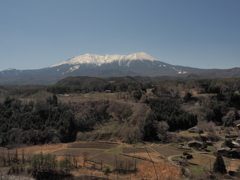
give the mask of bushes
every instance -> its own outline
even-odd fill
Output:
[[[192,159],[194,157],[192,155],[187,152],[183,152],[183,156],[187,159]]]
[[[66,158],[64,159],[59,162],[59,166],[61,171],[68,174],[70,171],[70,170],[74,168],[74,167],[70,160]]]
[[[55,171],[57,167],[58,162],[57,161],[56,156],[51,154],[43,154],[42,152],[38,154],[36,154],[34,155],[31,160],[31,166],[34,172],[35,171],[41,171],[46,172]]]
[[[41,152],[39,153],[34,155],[31,159],[31,167],[34,172],[53,172],[59,170],[65,173],[69,173],[71,169],[75,168],[74,167],[70,160],[66,158],[58,162],[55,155],[49,154],[44,154]]]
[[[108,176],[111,172],[110,168],[108,167],[107,167],[104,172],[105,173],[103,174]]]
[[[47,179],[61,179],[65,177],[71,177],[70,170],[74,168],[74,167],[69,159],[64,159],[59,162],[57,160],[55,155],[49,154],[43,154],[42,152],[38,154],[35,154],[31,159],[31,168],[27,171],[32,171],[32,175],[38,180]]]

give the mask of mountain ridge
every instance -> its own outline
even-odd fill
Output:
[[[117,54],[113,55],[104,55],[104,56],[93,54],[86,54],[79,56],[74,57],[60,63],[45,68],[32,70],[19,70],[11,68],[0,72],[0,84],[4,85],[5,84],[21,85],[24,84],[52,84],[64,78],[71,76],[79,76],[102,77],[111,77],[134,76],[147,76],[151,77],[160,76],[169,76],[174,77],[185,78],[192,74],[199,76],[197,77],[212,78],[219,78],[240,77],[240,68],[225,69],[203,69],[184,66],[176,65],[172,65],[158,60],[146,53],[142,52],[139,52],[128,55],[121,55]]]

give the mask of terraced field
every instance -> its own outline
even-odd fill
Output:
[[[145,148],[122,148],[123,153],[127,153],[125,154],[130,153],[144,153],[151,152]]]
[[[96,155],[104,151],[100,150],[88,149],[73,149],[67,148],[69,149],[62,149],[52,152],[52,154],[63,156],[65,156],[66,154],[66,156],[70,155],[71,156],[81,156],[84,154],[82,153],[88,152],[89,155],[92,156]]]
[[[162,155],[166,157],[176,155],[182,154],[184,152],[182,151],[170,148],[168,148],[161,146],[153,145],[155,146],[150,147]]]
[[[112,149],[117,147],[118,145],[119,144],[112,143],[96,142],[75,142],[77,143],[72,143],[67,146],[69,148],[85,148],[100,149]]]

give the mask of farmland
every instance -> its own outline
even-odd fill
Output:
[[[160,154],[164,156],[165,157],[176,155],[182,154],[184,152],[179,150],[174,149],[161,146],[152,146],[151,148],[158,152]]]
[[[180,169],[163,160],[159,159],[158,156],[161,155],[153,150],[150,151],[150,144],[141,144],[136,147],[132,145],[121,143],[92,142],[77,142],[66,144],[51,145],[33,146],[11,150],[10,155],[15,156],[16,151],[20,154],[17,156],[22,157],[23,151],[25,158],[30,157],[37,153],[42,152],[45,154],[49,153],[55,155],[59,161],[60,160],[65,158],[69,158],[70,160],[75,159],[79,167],[72,172],[74,174],[90,174],[96,176],[104,176],[102,171],[108,167],[112,170],[120,168],[124,173],[126,168],[131,171],[137,168],[137,173],[131,173],[123,174],[115,172],[110,174],[110,177],[118,177],[122,178],[131,177],[132,179],[136,179],[143,178],[151,179],[150,176],[154,179],[158,176],[159,177],[165,177],[169,178],[180,179],[181,177]],[[153,162],[160,173],[160,171],[165,173],[156,174],[153,168]],[[8,154],[9,150],[3,148],[2,152],[6,155]],[[114,153],[114,150],[119,149],[120,153]],[[168,173],[169,169],[170,170],[177,173]],[[165,150],[168,151],[167,147]],[[156,147],[159,145],[155,145]],[[146,172],[146,168],[148,171]]]
[[[112,81],[104,85],[98,84],[87,84],[83,87],[74,83],[68,86],[34,87],[29,86],[21,87],[10,86],[6,87],[1,87],[0,100],[1,133],[0,138],[2,156],[0,160],[3,165],[10,166],[11,157],[15,164],[25,160],[16,160],[16,157],[30,160],[33,155],[41,153],[55,155],[58,161],[69,159],[76,168],[71,173],[80,174],[88,174],[102,175],[107,168],[111,169],[110,177],[120,176],[124,178],[129,177],[137,179],[150,179],[165,179],[169,178],[177,179],[182,177],[180,169],[176,164],[171,164],[170,157],[175,156],[179,159],[185,151],[193,155],[189,167],[194,175],[199,176],[203,175],[203,169],[211,169],[209,162],[203,161],[211,159],[212,164],[215,158],[212,153],[220,147],[220,142],[228,135],[238,135],[239,131],[235,124],[240,118],[239,93],[238,78],[231,81],[221,80],[187,80],[140,83],[136,81],[129,83],[116,83]],[[213,144],[190,150],[187,145],[190,140],[200,141],[206,145],[206,140]],[[197,130],[193,133],[187,130],[193,127]],[[235,164],[231,162],[225,159],[226,164]],[[156,174],[156,168],[163,173]],[[169,171],[176,171],[174,177]],[[208,155],[199,154],[207,151]],[[10,158],[7,162],[6,158]],[[199,164],[195,166],[191,164]]]
[[[81,149],[77,148],[75,149],[71,149],[67,148],[69,149],[62,149],[52,152],[52,154],[64,156],[83,156],[81,155],[85,152],[88,152],[90,156],[93,156],[102,152],[101,150],[91,149]]]
[[[145,148],[122,148],[123,153],[144,153],[149,152],[149,150]]]
[[[103,149],[112,149],[117,147],[117,144],[115,143],[109,143],[93,142],[82,142],[80,143],[78,142],[74,143],[72,143],[68,145],[68,148],[88,148]]]

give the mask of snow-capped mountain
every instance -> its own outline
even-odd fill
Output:
[[[208,69],[201,69],[182,66],[172,65],[158,60],[144,52],[135,53],[128,55],[107,55],[103,56],[94,54],[86,54],[79,56],[74,57],[58,64],[53,65],[42,69],[30,70],[24,70],[8,69],[0,72],[0,84],[50,84],[54,83],[59,80],[69,76],[92,76],[99,77],[134,76],[170,76],[185,77],[191,75],[189,74],[203,75],[206,77],[240,77],[240,69],[238,68],[228,70]]]
[[[93,68],[98,69],[115,69],[136,70],[134,71],[142,70],[148,68],[149,68],[157,70],[164,69],[164,68],[168,70],[171,69],[178,74],[184,74],[188,72],[183,70],[177,66],[173,66],[155,59],[151,56],[143,52],[139,52],[141,53],[135,53],[128,55],[107,55],[103,56],[94,54],[85,54],[81,56],[77,56],[61,63],[54,65],[48,68],[54,68],[58,67],[69,66],[68,70],[64,72],[62,72],[63,74],[70,73],[79,69]]]
[[[131,61],[138,60],[142,61],[143,60],[147,60],[151,61],[156,60],[156,59],[149,55],[143,52],[139,52],[141,53],[135,53],[128,55],[117,55],[119,54],[113,55],[107,55],[103,56],[94,54],[85,54],[81,56],[77,56],[61,63],[52,66],[50,67],[54,67],[66,64],[70,65],[89,64],[93,64],[97,66],[100,66],[104,64],[110,63],[117,62],[120,64],[125,61]]]

